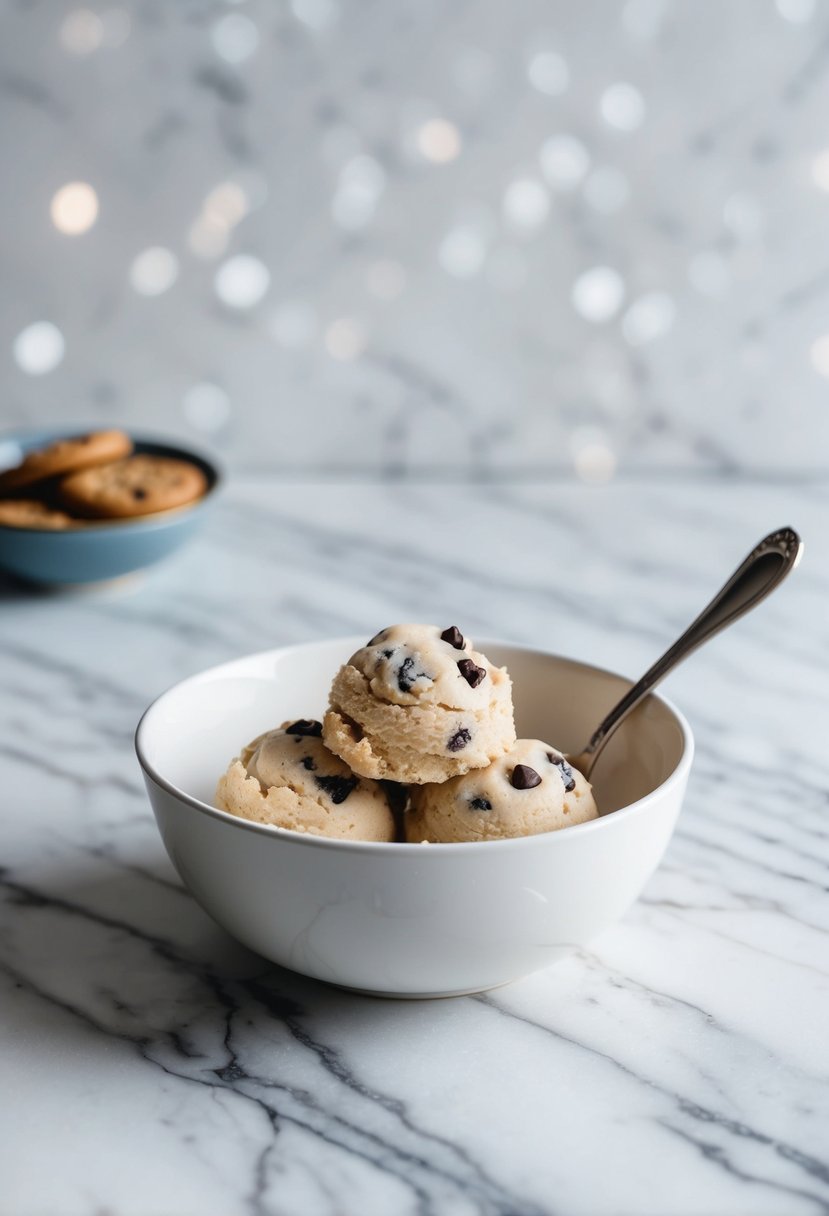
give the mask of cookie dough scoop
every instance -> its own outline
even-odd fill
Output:
[[[516,741],[508,751],[484,770],[474,771],[441,784],[425,785],[411,791],[411,806],[405,821],[406,839],[411,843],[423,842],[448,843],[504,839],[549,832],[597,818],[598,812],[591,786],[581,773],[571,767],[561,752],[540,740],[524,739]]]
[[[377,783],[357,777],[344,762],[330,752],[323,742],[321,722],[300,719],[263,734],[246,746],[219,780],[216,795],[216,806],[234,815],[259,823],[313,835],[369,841],[391,841],[395,839],[395,821],[383,788]]]
[[[425,624],[398,624],[382,630],[343,665],[332,683],[329,709],[324,718],[323,736],[327,746],[361,776],[416,785],[442,781],[486,766],[504,753],[515,740],[511,682],[506,669],[493,666],[454,625],[447,628]]]

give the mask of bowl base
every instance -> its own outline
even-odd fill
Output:
[[[342,984],[332,984],[338,989],[353,994],[373,998],[406,1001],[449,999],[457,997],[471,996],[505,987],[523,977],[514,978],[491,985],[449,991],[427,992],[400,992],[358,988]]]
[[[101,592],[129,592],[144,584],[148,577],[147,569],[144,568],[119,575],[100,579],[76,582],[47,581],[19,579],[22,583],[45,594],[76,595],[95,594]]]

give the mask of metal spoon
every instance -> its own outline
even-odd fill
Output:
[[[600,753],[620,725],[640,702],[678,665],[697,648],[752,609],[770,594],[798,564],[804,547],[799,535],[791,528],[783,528],[768,535],[756,546],[719,592],[683,634],[653,665],[608,713],[580,753],[568,755],[568,762],[588,777]]]

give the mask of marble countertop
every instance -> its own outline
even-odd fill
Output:
[[[829,651],[827,485],[673,478],[588,487],[571,481],[523,486],[281,484],[251,479],[231,487],[201,539],[139,587],[68,596],[33,594],[2,584],[0,931],[0,1211],[18,1216],[160,1216],[569,1214],[591,1216],[772,1216],[829,1212],[829,950],[826,655]],[[389,1002],[350,995],[268,965],[227,938],[187,895],[163,852],[132,751],[132,731],[144,705],[165,686],[210,664],[284,642],[376,629],[397,619],[457,620],[467,631],[529,641],[636,675],[671,641],[764,531],[789,522],[803,531],[808,553],[797,575],[768,604],[699,654],[671,679],[669,691],[692,722],[699,744],[686,805],[666,859],[631,912],[587,950],[512,986],[482,996],[431,1002]]]

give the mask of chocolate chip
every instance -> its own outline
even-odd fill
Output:
[[[560,774],[565,787],[565,792],[570,792],[575,788],[576,784],[572,769],[566,761],[563,756],[558,756],[551,752],[546,754],[550,762],[559,768]]]
[[[384,648],[381,653],[383,657],[387,659],[391,658],[394,652],[393,649],[388,648]]]
[[[145,490],[141,488],[137,487],[133,489],[132,494],[133,498],[137,500],[142,500],[146,498],[147,494]]]
[[[316,764],[311,756],[304,756],[301,761],[302,764],[306,770],[311,771],[316,771]]]
[[[466,728],[461,726],[449,739],[446,746],[448,751],[452,752],[456,752],[461,750],[467,746],[471,740],[471,732]]]
[[[511,776],[511,782],[514,788],[521,790],[533,788],[541,784],[542,778],[534,769],[527,765],[519,764],[514,767]]]
[[[320,721],[300,719],[289,725],[284,728],[287,734],[296,735],[318,737],[322,737],[322,725]]]
[[[446,642],[456,649],[463,650],[465,643],[464,638],[457,626],[453,625],[442,632],[440,636],[442,640]]]
[[[399,690],[404,693],[409,693],[417,680],[422,679],[429,679],[433,678],[423,671],[415,671],[416,659],[412,656],[407,656],[402,662],[398,670],[398,677],[397,681]]]
[[[397,681],[400,691],[406,693],[410,692],[415,678],[414,673],[415,660],[412,656],[408,656],[402,662],[398,670],[398,677]]]
[[[338,805],[345,801],[360,782],[357,777],[329,776],[316,776],[314,780],[319,788],[326,793],[334,804]]]
[[[470,801],[470,805],[473,809],[483,811],[488,811],[492,809],[492,805],[490,801],[485,798],[479,796],[474,798]]]
[[[467,658],[459,661],[457,665],[460,673],[472,688],[475,688],[482,682],[486,675],[486,670],[482,667],[477,666],[472,660]]]

